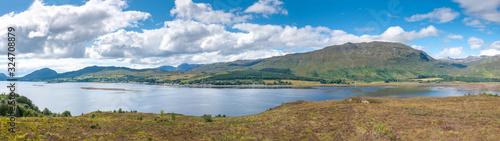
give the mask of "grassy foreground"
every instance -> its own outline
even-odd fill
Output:
[[[306,101],[299,101],[287,103],[262,113],[248,116],[232,117],[213,117],[211,123],[202,117],[166,114],[138,113],[96,113],[93,119],[91,113],[75,117],[25,117],[17,118],[18,126],[15,133],[8,132],[7,117],[1,117],[0,140],[40,140],[154,140],[500,140],[500,97],[482,95],[436,98],[428,97],[406,98],[363,98],[357,97],[341,100],[331,100],[318,102]],[[371,103],[361,103],[365,100]]]

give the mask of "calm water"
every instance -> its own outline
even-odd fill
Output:
[[[65,110],[69,110],[74,115],[78,115],[98,110],[105,111],[116,110],[121,107],[124,110],[135,110],[142,112],[159,113],[163,109],[165,113],[172,112],[188,115],[193,115],[200,116],[204,114],[225,114],[229,116],[237,116],[257,114],[279,105],[283,102],[289,102],[298,100],[319,101],[334,99],[343,99],[354,96],[381,97],[435,97],[462,96],[467,93],[490,92],[488,91],[474,91],[463,89],[436,87],[318,87],[307,89],[293,89],[289,88],[277,89],[249,88],[194,88],[148,85],[138,84],[112,83],[65,83],[49,84],[42,82],[17,82],[17,92],[29,98],[42,110],[46,107],[52,111],[61,113]],[[114,88],[130,90],[131,91],[109,90],[95,90],[81,89],[81,87],[108,88]],[[7,82],[1,81],[1,92],[7,92]]]

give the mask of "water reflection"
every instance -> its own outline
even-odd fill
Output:
[[[124,110],[136,110],[140,112],[159,113],[162,109],[166,112],[174,112],[187,115],[193,115],[200,116],[204,114],[225,114],[229,116],[238,116],[255,114],[260,113],[272,107],[278,106],[283,102],[288,102],[300,100],[317,101],[321,101],[333,99],[343,99],[354,96],[383,97],[432,97],[461,96],[468,93],[478,93],[484,91],[473,91],[461,89],[440,87],[332,87],[325,87],[303,88],[298,89],[292,88],[202,88],[172,87],[151,85],[112,83],[66,83],[46,84],[43,82],[17,82],[17,92],[28,97],[41,109],[48,107],[51,111],[61,113],[65,110],[69,110],[73,116],[98,110],[105,111],[111,111],[120,108]],[[81,89],[81,87],[108,88],[133,90],[131,91],[103,90],[93,90]],[[7,82],[1,81],[0,85],[7,86]],[[3,92],[7,92],[6,87],[0,87]]]

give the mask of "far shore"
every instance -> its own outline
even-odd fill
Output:
[[[81,89],[94,90],[107,90],[122,91],[133,91],[135,90],[130,90],[119,88],[102,88],[88,87],[81,87]]]
[[[323,84],[301,85],[179,85],[161,84],[158,85],[165,86],[177,86],[181,87],[204,88],[301,88],[322,87],[358,87],[356,86],[363,87],[388,86],[403,86],[426,87],[450,87],[462,89],[482,90],[486,90],[500,92],[500,83],[496,82],[489,83],[396,83],[374,84]]]
[[[163,84],[153,84],[153,85],[166,86],[186,87],[195,88],[301,88],[324,87],[367,87],[388,86],[402,86],[425,87],[451,87],[460,89],[481,90],[486,90],[491,91],[500,92],[500,82],[492,82],[470,83],[453,82],[437,83],[408,83],[405,82],[401,83],[388,83],[366,84],[319,84],[297,85],[195,85]],[[81,89],[104,90],[111,90],[130,91],[134,91],[132,90],[121,89],[109,88],[94,88],[83,88]],[[130,84],[147,84],[151,85],[152,84],[147,83],[131,82],[127,82]],[[115,82],[88,82],[91,83],[117,83]],[[125,82],[120,82],[123,83]]]

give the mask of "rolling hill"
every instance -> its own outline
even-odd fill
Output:
[[[364,80],[373,81],[377,80],[415,78],[422,75],[435,75],[446,74],[451,70],[459,68],[449,63],[437,60],[428,55],[422,51],[414,49],[406,45],[398,43],[378,42],[371,42],[369,43],[348,43],[341,45],[331,46],[311,52],[292,54],[264,59],[211,64],[195,66],[189,70],[204,71],[241,70],[249,69],[252,70],[258,70],[268,68],[288,69],[294,74],[298,76],[312,77],[330,79],[337,79],[342,78],[356,80]]]

